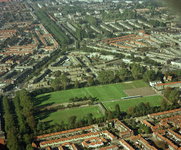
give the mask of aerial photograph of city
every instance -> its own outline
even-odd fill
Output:
[[[166,150],[181,150],[181,0],[0,0],[0,150]]]

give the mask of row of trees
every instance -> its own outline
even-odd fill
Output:
[[[60,45],[67,44],[71,43],[70,42],[70,40],[66,34],[60,30],[60,28],[54,23],[56,22],[54,22],[50,19],[46,13],[41,10],[38,10],[35,12],[37,16],[43,23],[49,32],[53,34],[53,36],[57,41]]]
[[[134,107],[129,107],[127,111],[127,118],[130,118],[131,116],[133,117],[137,117],[149,114],[156,113],[162,111],[170,110],[175,109],[179,107],[178,103],[174,103],[173,105],[169,105],[168,107],[167,102],[165,99],[162,99],[161,104],[162,105],[157,107],[155,106],[156,107],[151,107],[149,103],[149,102],[144,103],[142,102],[138,105],[137,105]]]
[[[177,103],[177,102],[179,98],[180,92],[178,88],[173,89],[169,87],[166,87],[165,90],[164,95],[167,99],[173,103]]]
[[[60,90],[61,89],[61,85],[65,91],[66,90],[68,82],[68,79],[65,74],[62,74],[61,76],[57,78],[52,81],[52,86],[54,89],[55,90]]]
[[[147,69],[143,67],[138,64],[134,63],[129,67],[132,69],[128,70],[127,68],[123,68],[114,72],[109,70],[107,71],[104,70],[99,73],[98,76],[98,81],[102,84],[112,83],[117,82],[129,80],[133,80],[142,79],[147,82],[157,80],[162,80],[163,75],[162,73],[158,71],[157,73],[153,70],[145,70]]]
[[[7,134],[7,146],[9,149],[10,150],[17,150],[21,149],[21,147],[25,148],[28,150],[33,150],[32,146],[31,145],[31,139],[30,135],[34,133],[35,131],[35,124],[36,126],[35,120],[33,114],[33,104],[31,101],[30,93],[29,93],[24,89],[19,92],[16,95],[13,100],[15,108],[13,112],[13,108],[7,96],[4,96],[3,99],[3,103],[5,115],[5,131]]]
[[[108,12],[110,13],[102,12],[102,14],[101,14],[103,19],[105,20],[120,19],[128,19],[133,18],[131,19],[136,18],[136,13],[128,9],[127,9],[122,13],[116,13],[113,11]]]
[[[140,62],[146,62],[144,63],[152,65],[156,66],[160,66],[161,64],[153,60],[146,56],[143,60],[141,57],[127,56],[127,58],[129,58],[133,60],[133,61]],[[138,49],[141,50],[141,48]]]
[[[122,117],[127,113],[120,111],[119,105],[116,105],[115,108],[116,111],[113,112],[109,111],[106,114],[106,116],[98,118],[94,118],[92,113],[86,113],[88,114],[84,117],[79,119],[75,116],[73,116],[69,117],[68,122],[66,125],[62,120],[60,123],[55,123],[54,125],[50,125],[47,121],[47,123],[43,122],[38,122],[37,127],[37,134],[39,135],[47,133],[56,132],[64,130],[68,130],[69,129],[82,127],[90,125],[104,122],[108,119],[113,118],[117,118],[122,119]]]
[[[33,114],[33,103],[31,102],[31,98],[30,93],[24,89],[17,93],[13,100],[15,108],[16,115],[17,117],[17,121],[19,132],[19,138],[23,140],[22,141],[21,145],[23,145],[28,150],[33,150],[32,146],[31,145],[31,139],[30,135],[35,132],[35,124],[36,126],[35,120]]]
[[[137,117],[149,114],[156,113],[162,111],[174,109],[179,108],[179,106],[176,102],[176,104],[167,106],[167,102],[164,99],[163,99],[161,103],[161,107],[151,107],[149,103],[149,102],[144,103],[142,102],[134,107],[129,107],[127,111],[128,112],[121,111],[121,110],[118,104],[115,105],[115,111],[109,111],[111,110],[106,111],[106,113],[104,117],[98,118],[94,118],[92,114],[90,113],[88,113],[86,117],[80,118],[78,120],[76,116],[72,116],[68,119],[68,123],[66,125],[63,121],[59,123],[55,123],[54,125],[50,125],[47,121],[47,123],[43,122],[38,122],[37,127],[37,135],[39,135],[47,133],[56,132],[64,130],[72,129],[73,128],[77,128],[90,125],[93,124],[105,122],[105,121],[110,119],[117,118],[121,120],[124,119],[125,121],[126,117],[128,120],[131,116],[133,117]],[[150,131],[150,129],[149,128],[145,126],[140,124],[138,132],[141,133],[144,131],[145,133],[149,133]],[[132,126],[133,129],[137,129],[136,125],[134,123]],[[165,103],[165,101],[166,102],[166,106]]]
[[[18,137],[18,132],[17,127],[15,123],[15,121],[11,107],[10,102],[7,96],[4,96],[3,99],[4,112],[5,112],[4,116],[5,122],[5,131],[7,134],[7,146],[9,150],[17,150],[21,149],[20,147],[20,143]]]

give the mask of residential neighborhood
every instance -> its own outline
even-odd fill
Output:
[[[164,149],[179,150],[181,146],[180,142],[181,132],[180,116],[181,94],[181,37],[180,10],[176,6],[178,2],[170,3],[170,1],[152,0],[133,0],[129,1],[125,0],[43,0],[0,0],[0,150],[69,150],[85,150],[89,149],[104,150],[116,150],[125,149],[129,150],[138,149],[159,150]]]

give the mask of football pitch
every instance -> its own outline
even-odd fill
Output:
[[[163,98],[161,96],[157,95],[154,96],[143,97],[141,98],[129,99],[121,101],[106,102],[102,104],[104,104],[104,105],[107,109],[108,110],[115,111],[115,105],[118,104],[119,104],[120,108],[121,111],[125,111],[125,113],[130,106],[135,107],[135,106],[140,104],[142,102],[144,103],[149,102],[151,107],[158,106],[160,106],[161,102],[161,101]]]
[[[95,118],[99,118],[104,116],[97,106],[93,106],[89,107],[80,108],[72,109],[68,110],[70,109],[59,111],[58,111],[51,113],[47,113],[36,115],[35,118],[37,121],[39,120],[43,122],[50,122],[50,124],[54,124],[55,122],[59,124],[63,121],[65,122],[63,123],[68,123],[68,121],[69,117],[74,116],[78,117],[76,118],[76,122],[77,121],[82,118],[87,116],[88,113],[92,113],[94,119]]]
[[[127,97],[127,94],[122,90],[138,88],[143,87],[148,87],[148,85],[144,82],[141,80],[135,80],[137,81],[132,81],[128,82],[111,84],[97,86],[87,87],[83,88],[66,90],[49,93],[39,95],[34,98],[34,105],[35,107],[42,106],[50,106],[56,104],[64,103],[65,102],[69,102],[69,99],[71,98],[80,97],[78,98],[86,96],[87,97],[92,96],[92,97],[97,99],[98,102],[102,101],[106,101],[116,99],[120,99],[123,97]]]

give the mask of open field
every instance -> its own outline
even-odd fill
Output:
[[[119,104],[121,112],[122,111],[127,111],[127,110],[130,106],[135,107],[133,106],[139,105],[140,102],[146,103],[144,102],[149,102],[151,107],[157,106],[161,106],[160,105],[162,98],[162,97],[157,95],[155,96],[151,96],[139,98],[124,100],[120,101],[108,102],[103,103],[105,107],[109,110],[114,111],[115,109],[115,105],[118,104]]]
[[[64,123],[68,123],[68,120],[70,116],[74,116],[78,117],[75,119],[78,120],[81,118],[86,117],[88,113],[92,113],[93,114],[93,118],[98,118],[103,117],[103,114],[102,113],[97,106],[91,106],[93,107],[88,107],[72,109],[68,110],[67,108],[67,110],[57,111],[52,113],[48,113],[42,114],[35,116],[35,118],[37,121],[40,120],[44,122],[51,122],[49,123],[54,124],[54,122],[56,122],[60,124],[63,119]]]
[[[95,98],[99,101],[106,101],[114,99],[119,99],[123,97],[125,97],[128,95],[122,90],[138,88],[143,87],[148,87],[148,85],[144,82],[142,80],[138,80],[136,81],[132,81],[123,83],[111,84],[97,86],[89,87],[84,88],[67,90],[63,91],[59,91],[45,94],[38,95],[34,100],[34,105],[35,107],[40,106],[44,107],[62,103],[69,102],[70,97],[71,98],[78,97],[90,96],[90,95],[94,98]]]
[[[138,95],[145,96],[154,95],[157,93],[151,88],[153,87],[141,87],[143,88],[129,89],[123,91],[129,96],[133,96]]]

